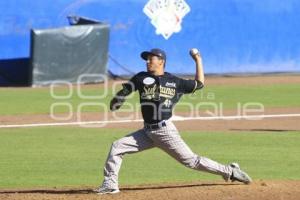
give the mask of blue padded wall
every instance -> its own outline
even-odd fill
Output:
[[[155,35],[155,29],[146,15],[142,11],[148,0],[39,0],[35,1],[27,0],[0,1],[0,59],[16,58],[29,56],[29,44],[30,28],[38,29],[59,27],[69,25],[66,16],[70,14],[80,15],[109,23],[111,31],[109,51],[111,56],[121,64],[135,73],[145,69],[144,62],[138,57],[141,51],[155,47],[163,48],[168,54],[167,70],[174,73],[189,74],[194,72],[194,65],[188,54],[189,47],[197,47],[202,51],[206,73],[293,72],[300,72],[300,0],[262,0],[186,0],[191,10],[183,19],[181,32],[173,34],[167,41],[160,35]],[[110,59],[108,68],[116,74],[129,74]]]

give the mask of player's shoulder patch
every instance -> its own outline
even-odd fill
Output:
[[[135,75],[135,78],[137,85],[143,86],[141,85],[152,85],[155,81],[155,79],[147,72],[142,71],[140,72]]]
[[[155,83],[155,79],[152,77],[145,77],[143,80],[143,84],[147,85],[151,85]]]

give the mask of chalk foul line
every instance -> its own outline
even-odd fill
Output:
[[[262,115],[232,116],[221,116],[199,117],[188,117],[176,116],[172,117],[172,121],[183,121],[202,120],[239,120],[243,119],[248,120],[260,120],[268,118],[287,118],[300,117],[300,114],[274,114],[272,115]],[[135,119],[131,120],[114,120],[92,121],[82,121],[70,122],[50,123],[46,123],[24,124],[18,124],[4,125],[0,125],[0,128],[14,128],[35,127],[56,126],[64,126],[81,125],[102,124],[109,124],[126,123],[139,122],[143,122],[143,120],[141,119]]]

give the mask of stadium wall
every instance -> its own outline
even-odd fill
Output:
[[[174,73],[183,74],[189,74],[194,72],[194,65],[188,54],[189,47],[197,47],[202,51],[206,73],[214,73],[218,74],[233,73],[293,72],[300,72],[300,17],[300,0],[265,0],[261,1],[253,0],[186,0],[191,10],[182,20],[182,28],[180,32],[174,34],[168,39],[156,34],[155,29],[150,20],[142,11],[148,0],[39,0],[35,1],[27,0],[0,1],[0,60],[29,57],[30,51],[30,29],[56,28],[68,25],[66,15],[75,15],[88,17],[111,24],[109,49],[110,55],[109,68],[113,73],[121,75],[144,70],[144,62],[138,57],[141,51],[156,47],[164,49],[167,53],[168,58],[167,65],[167,70]]]

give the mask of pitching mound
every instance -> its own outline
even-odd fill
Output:
[[[162,199],[166,200],[171,199],[197,200],[201,199],[210,200],[300,200],[300,181],[257,181],[250,185],[246,185],[235,183],[225,183],[221,182],[207,183],[201,182],[189,184],[150,185],[125,187],[121,188],[121,193],[113,195],[98,195],[93,193],[92,189],[88,188],[74,189],[58,189],[44,190],[40,189],[30,190],[5,190],[0,191],[0,199],[7,199],[5,200],[14,199],[20,199],[24,200],[28,199],[33,200],[47,199],[51,200],[56,199],[70,199],[74,200],[85,199],[115,199],[130,200],[153,199],[153,200]]]

